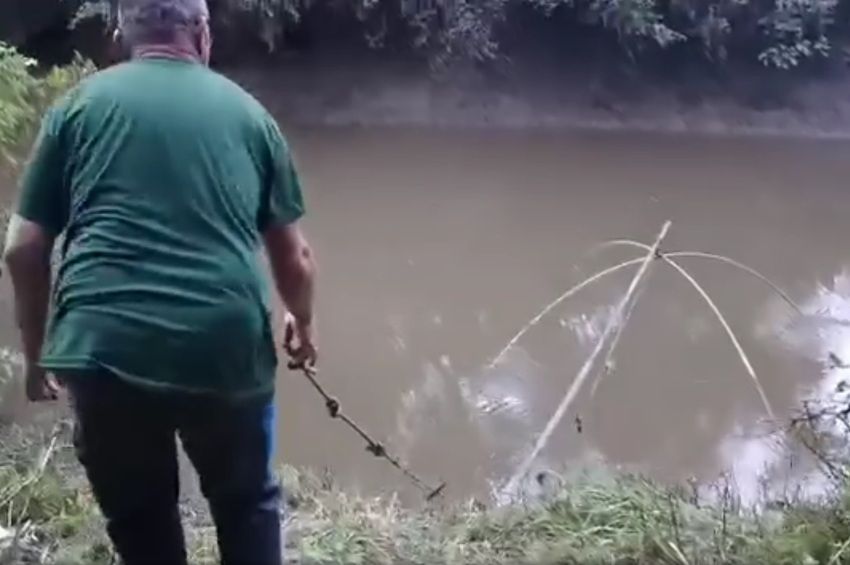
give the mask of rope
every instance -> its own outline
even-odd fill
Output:
[[[374,456],[386,460],[412,482],[425,495],[426,501],[430,502],[442,494],[447,484],[443,482],[435,488],[431,487],[401,463],[399,459],[390,454],[382,443],[375,440],[360,426],[343,412],[339,401],[328,393],[317,380],[315,368],[289,363],[289,369],[301,371],[313,387],[323,399],[329,415],[333,419],[338,419],[344,423],[364,440],[366,444],[366,450]]]

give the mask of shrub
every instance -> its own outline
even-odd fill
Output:
[[[51,69],[45,73],[38,73],[39,69],[36,61],[21,54],[14,48],[0,41],[0,157],[15,163],[17,153],[32,137],[42,113],[55,99],[92,70],[91,64],[78,57],[71,65]]]

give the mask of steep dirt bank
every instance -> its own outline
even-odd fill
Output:
[[[826,78],[803,79],[789,75],[743,74],[721,80],[699,75],[667,80],[619,72],[543,69],[528,72],[485,75],[468,69],[440,79],[429,77],[427,73],[408,64],[324,63],[296,60],[269,68],[233,66],[220,69],[255,93],[274,113],[293,125],[321,125],[461,127],[622,129],[733,135],[776,135],[800,137],[850,137],[850,75],[835,72]]]

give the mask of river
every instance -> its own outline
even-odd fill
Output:
[[[341,128],[295,129],[289,132],[308,196],[309,216],[304,223],[320,260],[319,317],[322,357],[320,378],[342,402],[344,408],[429,480],[445,480],[452,497],[483,496],[510,474],[559,403],[631,278],[626,272],[613,275],[554,310],[523,338],[500,365],[488,369],[489,362],[527,321],[566,289],[592,273],[641,252],[597,247],[606,240],[625,237],[650,242],[666,219],[674,222],[664,250],[697,250],[727,255],[761,271],[809,310],[850,318],[850,251],[849,142],[587,132]],[[754,385],[714,315],[681,277],[660,263],[654,267],[617,350],[612,370],[583,391],[541,457],[540,465],[559,469],[603,463],[671,481],[711,480],[728,470],[746,495],[786,461],[776,438],[765,439],[761,424],[767,415]],[[844,375],[825,366],[828,351],[850,358],[850,330],[842,325],[802,320],[763,284],[726,264],[687,257],[681,262],[705,287],[740,338],[778,416],[790,418],[803,398],[820,394]],[[332,470],[342,483],[371,494],[407,486],[394,469],[367,456],[363,444],[325,414],[323,405],[303,377],[280,371],[278,456],[282,462]],[[0,281],[0,345],[15,344],[7,280]],[[11,391],[3,411],[7,418],[22,419],[26,413]]]

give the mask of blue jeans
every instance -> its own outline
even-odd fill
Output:
[[[187,563],[185,544],[178,505],[179,485],[176,437],[180,437],[185,450],[200,478],[202,492],[209,502],[217,533],[222,563],[226,565],[281,565],[282,559],[280,512],[280,490],[271,470],[275,406],[267,399],[237,403],[218,398],[184,394],[152,392],[132,385],[107,372],[59,376],[69,388],[76,417],[75,446],[107,523],[107,531],[125,565],[183,565]]]

